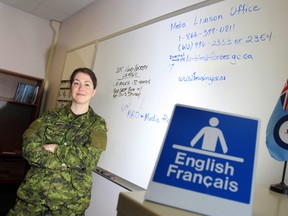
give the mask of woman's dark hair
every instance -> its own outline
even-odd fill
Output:
[[[94,89],[96,89],[97,83],[97,79],[95,74],[91,69],[84,67],[80,68],[75,69],[71,75],[70,80],[70,82],[71,86],[77,73],[81,72],[86,74],[90,76],[91,80],[92,80]]]

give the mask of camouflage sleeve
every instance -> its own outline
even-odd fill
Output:
[[[24,133],[23,136],[23,147],[22,145],[23,154],[24,158],[28,161],[30,165],[40,167],[44,167],[53,169],[57,168],[61,168],[61,164],[59,160],[57,160],[53,154],[45,150],[43,147],[46,141],[46,139],[44,135],[44,131],[43,120],[45,118],[45,114],[43,116],[34,121]]]
[[[57,147],[55,153],[56,157],[62,162],[60,163],[65,163],[67,167],[73,168],[90,171],[96,170],[97,164],[100,157],[102,153],[106,148],[107,142],[107,132],[105,122],[101,121],[96,124],[90,133],[90,143],[85,144],[80,146],[71,145],[63,146],[62,145]]]

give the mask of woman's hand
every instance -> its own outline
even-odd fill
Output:
[[[57,148],[58,145],[56,144],[46,144],[43,146],[46,151],[48,151],[52,153],[54,153],[56,148]],[[62,162],[61,167],[68,168],[66,164],[64,162],[63,164]]]
[[[46,144],[42,147],[44,147],[44,149],[52,153],[54,153],[55,150],[58,145],[56,144]]]

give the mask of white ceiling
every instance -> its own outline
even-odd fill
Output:
[[[29,13],[47,20],[55,20],[61,22],[80,11],[81,10],[97,0],[0,0],[0,2],[13,7]]]

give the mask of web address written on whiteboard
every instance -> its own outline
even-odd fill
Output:
[[[208,82],[209,85],[211,85],[214,83],[212,82],[224,81],[226,80],[226,76],[224,75],[214,75],[216,76],[210,75],[205,75],[207,74],[201,75],[197,75],[197,73],[195,72],[191,73],[193,74],[180,76],[178,78],[179,83],[180,82],[188,82],[203,81]]]

